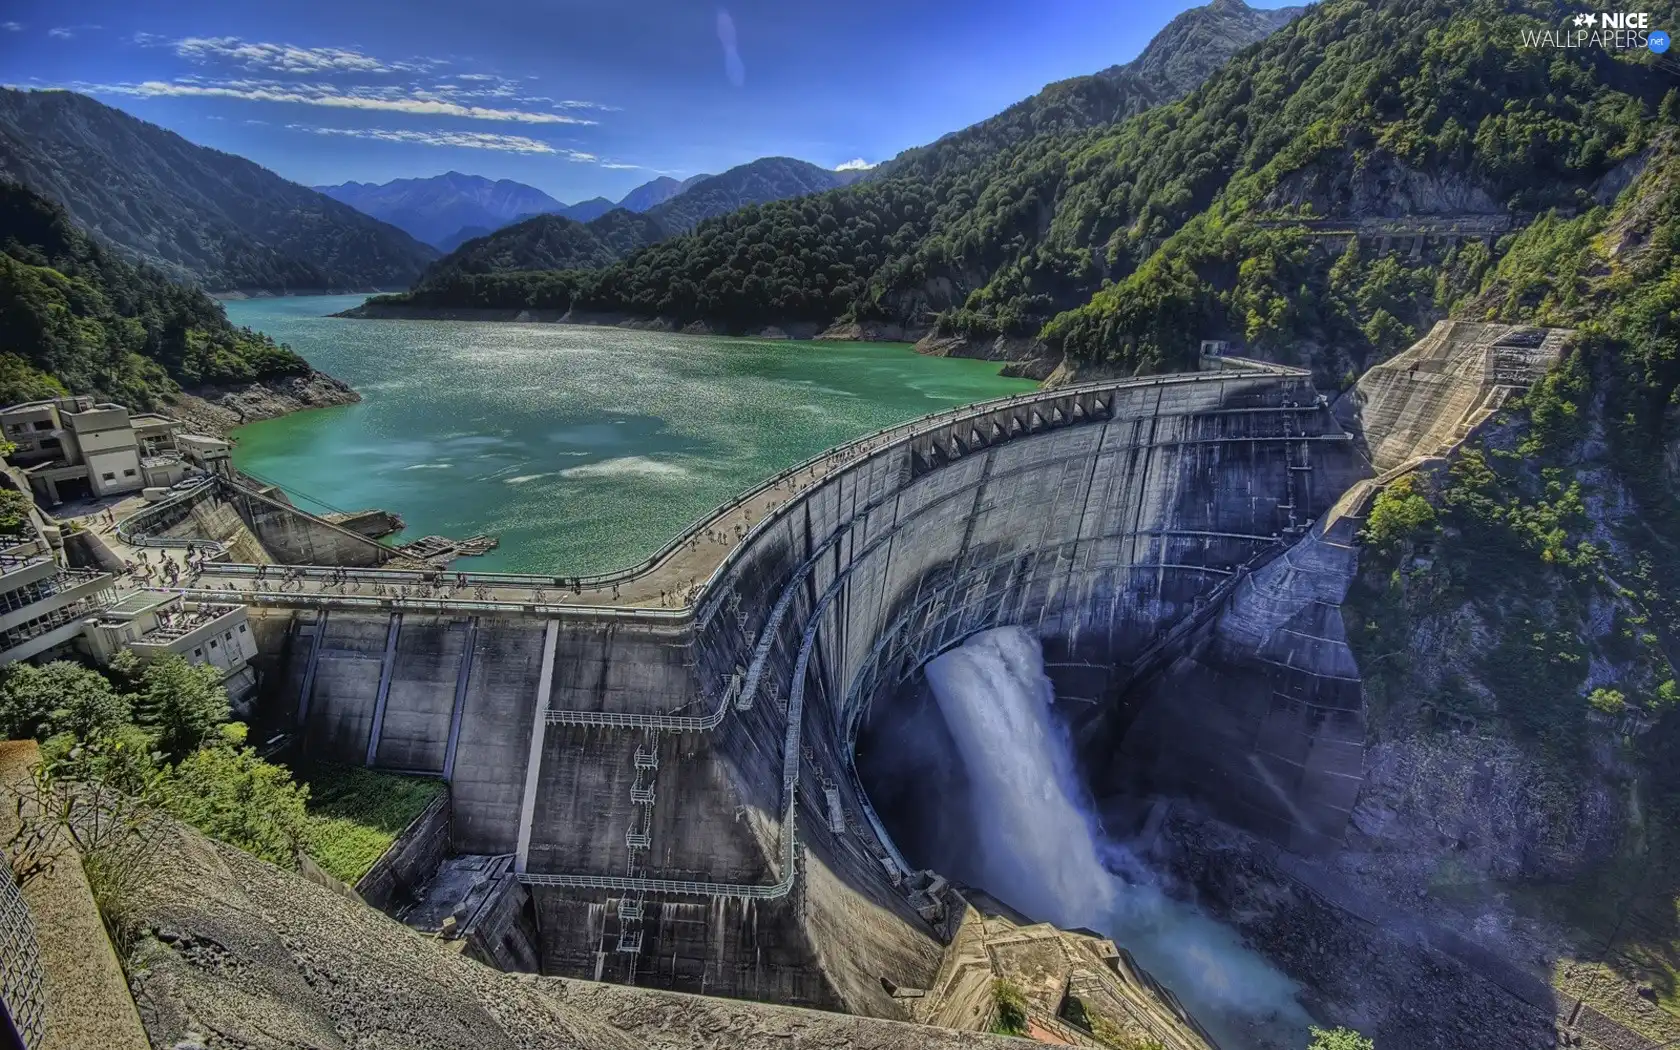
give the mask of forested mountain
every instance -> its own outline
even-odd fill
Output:
[[[710,174],[699,174],[680,181],[668,176],[661,176],[636,188],[619,201],[618,206],[634,212],[644,212],[672,198],[697,183],[710,178]]]
[[[1059,81],[993,117],[945,136],[929,146],[910,149],[867,173],[865,179],[878,180],[894,175],[916,174],[934,179],[991,158],[999,151],[1037,136],[1075,131],[1110,124],[1191,92],[1237,52],[1282,28],[1302,12],[1301,6],[1258,11],[1237,0],[1214,0],[1209,5],[1185,11],[1169,22],[1134,60],[1094,74]]]
[[[509,270],[556,269],[605,266],[664,236],[666,230],[655,218],[616,207],[587,225],[557,214],[539,215],[503,228],[493,234],[470,240],[430,267],[421,279],[423,284],[434,283],[452,274],[486,274]]]
[[[1519,0],[1327,0],[1233,59],[1187,98],[1115,123],[1078,130],[979,135],[1007,145],[989,154],[951,137],[880,176],[840,192],[742,209],[597,273],[530,278],[530,305],[641,314],[738,330],[791,322],[886,321],[967,341],[958,352],[983,352],[998,337],[1124,372],[1186,365],[1202,338],[1230,338],[1260,354],[1311,362],[1332,380],[1403,343],[1477,290],[1508,242],[1438,237],[1417,255],[1379,255],[1380,238],[1354,239],[1345,252],[1288,217],[1311,213],[1354,223],[1425,216],[1523,228],[1550,208],[1579,212],[1618,185],[1660,125],[1674,121],[1674,78],[1651,68],[1656,58],[1643,50],[1522,48],[1520,30],[1560,25],[1554,4]],[[1040,99],[1028,124],[1039,128],[1055,108]],[[494,295],[517,298],[517,282],[501,280]],[[1674,20],[1672,2],[1652,14],[1653,24]]]
[[[73,218],[132,259],[151,263],[174,278],[193,281],[211,290],[260,289],[279,291],[341,290],[403,285],[412,281],[435,253],[406,234],[308,188],[292,183],[245,159],[195,145],[173,133],[73,92],[0,90],[0,173],[62,203]]]
[[[615,206],[603,196],[572,205],[554,204],[540,208],[522,207],[510,216],[498,220],[486,219],[464,225],[441,237],[421,237],[445,253],[452,252],[467,242],[542,214],[561,216],[579,223],[588,223],[611,211]],[[615,207],[632,212],[644,212],[669,200],[696,183],[711,177],[702,174],[680,181],[668,176],[661,176],[630,191]],[[657,239],[662,233],[634,243],[611,255],[607,261],[615,260],[632,249]],[[594,247],[587,246],[575,258],[594,257]],[[605,242],[616,243],[611,230],[604,230]],[[511,260],[518,253],[510,244],[506,253]],[[515,241],[524,240],[528,235],[521,234]]]
[[[551,215],[536,216],[493,231],[461,231],[474,236],[460,240],[450,253],[427,269],[420,283],[433,286],[458,274],[487,274],[495,272],[602,267],[625,257],[636,250],[683,231],[706,218],[727,213],[749,203],[770,201],[832,189],[855,181],[858,173],[833,171],[790,158],[765,158],[732,168],[718,176],[699,175],[680,183],[668,178],[644,185],[624,199],[642,201],[674,187],[676,191],[638,216],[626,203],[615,208],[602,197]],[[603,207],[600,216],[577,220],[578,209],[597,202]]]
[[[843,186],[855,181],[860,172],[836,171],[791,158],[771,157],[759,159],[695,181],[679,194],[648,212],[672,232],[687,231],[706,218],[725,214],[747,205],[794,198]]]
[[[443,248],[445,240],[466,227],[483,227],[486,232],[531,214],[560,211],[567,207],[539,189],[508,179],[494,180],[453,171],[429,178],[398,179],[382,184],[347,182],[340,185],[315,187],[319,191],[366,214],[400,228],[422,242]]]
[[[821,274],[820,304],[802,303],[781,320],[824,322],[858,315],[848,307],[889,253],[904,253],[928,233],[929,213],[909,222],[893,213],[870,216],[871,251],[853,259],[838,243],[855,235],[823,228],[801,229],[828,213],[840,224],[858,208],[868,210],[882,194],[896,199],[900,186],[929,199],[955,199],[954,208],[974,203],[994,173],[1016,164],[1030,165],[1039,147],[1027,144],[1110,124],[1187,91],[1206,71],[1283,25],[1301,10],[1254,11],[1237,0],[1220,0],[1178,15],[1132,63],[1089,76],[1059,82],[993,118],[906,153],[865,173],[828,172],[762,161],[701,182],[650,213],[676,231],[745,206],[748,210],[661,249],[648,262],[670,258],[675,244],[695,245],[710,261],[721,261],[709,252],[733,252],[746,246],[732,240],[738,219],[754,226],[761,216],[736,189],[779,176],[819,188],[829,178],[854,186],[811,206],[771,205],[772,223],[789,222],[800,234],[780,237],[761,266],[762,249],[754,249],[753,268],[796,273],[806,264],[783,254],[826,248],[833,254]],[[435,305],[523,306],[519,280],[498,279],[481,292],[467,282],[452,281],[447,294],[434,285],[416,287],[416,300]],[[532,294],[572,296],[564,290],[586,287],[606,293],[588,301],[605,309],[643,311],[630,289],[550,276],[529,278]],[[722,311],[699,318],[725,326],[773,323],[766,309],[737,314],[737,305],[716,301]],[[509,252],[500,256],[514,268],[538,268],[531,262]],[[451,270],[446,259],[428,273],[434,279]],[[627,278],[605,273],[607,282]],[[570,265],[587,267],[581,256]],[[564,309],[555,301],[541,304]]]
[[[612,210],[616,205],[606,197],[598,196],[570,205],[563,205],[556,213],[578,223],[588,223]]]
[[[230,325],[220,305],[196,288],[175,283],[155,269],[122,261],[75,226],[60,206],[21,186],[0,180],[0,405],[69,393],[97,393],[134,408],[153,407],[180,387],[240,382],[309,373],[306,361],[263,335]]]

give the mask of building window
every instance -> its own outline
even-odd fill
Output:
[[[36,431],[49,431],[53,429],[51,421],[42,420],[33,422],[33,426]]]
[[[246,633],[247,629],[246,624],[241,623],[238,627],[239,633]]]
[[[102,473],[102,479],[105,481],[113,481],[116,477],[115,473],[110,472]]]
[[[25,432],[26,428],[25,424],[19,423],[9,424],[8,430],[14,434],[21,434]]]
[[[126,477],[132,477],[136,475],[136,470],[132,469],[125,469],[122,474]]]
[[[217,640],[211,639],[209,642],[209,647],[212,649],[217,648],[218,644]]]
[[[232,640],[233,636],[232,630],[225,631],[225,639]]]
[[[195,648],[193,651],[193,655],[195,659],[199,659],[203,657],[203,648]]]

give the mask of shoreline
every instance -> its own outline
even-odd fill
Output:
[[[312,368],[308,374],[264,380],[233,386],[203,386],[183,391],[171,400],[170,409],[177,418],[200,432],[230,440],[231,432],[241,426],[310,410],[359,403],[363,397],[343,381]]]
[[[330,316],[353,320],[416,320],[569,325],[716,337],[822,342],[862,342],[904,345],[925,356],[962,358],[998,362],[1001,376],[1026,379],[1055,386],[1074,381],[1075,371],[1062,356],[1035,338],[1020,336],[985,338],[937,335],[930,330],[891,322],[790,322],[737,331],[715,322],[693,321],[682,325],[670,317],[641,317],[627,314],[554,309],[455,307],[384,303],[365,303]]]
[[[408,290],[403,287],[384,287],[371,286],[342,289],[282,289],[260,288],[230,289],[207,291],[206,295],[217,302],[240,301],[255,299],[310,297],[341,295],[375,295],[400,293]]]
[[[474,322],[561,324],[590,327],[613,327],[627,330],[734,338],[780,339],[798,341],[868,342],[914,344],[927,334],[924,330],[884,322],[842,322],[788,321],[738,330],[720,322],[699,320],[684,323],[666,316],[647,317],[628,313],[528,308],[494,308],[435,306],[367,302],[329,316],[355,320],[440,320]]]

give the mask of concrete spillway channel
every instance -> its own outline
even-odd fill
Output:
[[[260,639],[272,655],[268,705],[299,725],[307,754],[449,779],[454,851],[510,855],[533,900],[545,971],[900,1017],[908,1012],[887,988],[929,988],[945,950],[905,854],[871,804],[853,760],[860,737],[898,731],[925,662],[987,627],[1022,624],[1039,636],[1058,697],[1087,700],[1075,721],[1096,792],[1176,792],[1202,799],[1231,821],[1303,853],[1334,850],[1358,791],[1364,740],[1357,671],[1342,635],[1338,607],[1354,566],[1354,515],[1327,513],[1373,469],[1366,449],[1380,437],[1334,409],[1303,372],[1244,367],[1037,392],[942,414],[860,440],[788,473],[714,515],[632,573],[580,581],[512,574],[469,574],[449,581],[388,568],[264,570],[251,565],[212,566],[195,592],[268,609]],[[1495,384],[1497,326],[1467,326],[1445,339],[1450,366],[1389,375],[1371,397],[1386,411],[1408,398]],[[677,593],[696,580],[687,608],[660,608],[645,595]],[[1395,415],[1435,441],[1442,429],[1416,426],[1423,402]]]

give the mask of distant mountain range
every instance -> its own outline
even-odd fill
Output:
[[[566,206],[538,189],[509,179],[494,180],[452,171],[434,177],[397,179],[383,184],[348,182],[339,185],[314,187],[320,192],[377,219],[398,227],[420,241],[435,245],[465,227],[493,229],[524,215],[562,211]]]
[[[441,281],[453,274],[480,274],[511,270],[566,269],[604,266],[645,246],[694,228],[702,221],[747,207],[834,189],[855,182],[865,172],[832,170],[791,158],[771,156],[737,166],[717,175],[700,175],[681,182],[668,178],[657,179],[629,193],[618,206],[597,217],[579,220],[573,211],[538,215],[464,240],[426,271],[422,281]],[[629,207],[657,198],[658,202],[641,209]]]
[[[248,160],[191,143],[179,135],[73,92],[0,90],[0,175],[61,203],[75,221],[131,260],[149,263],[175,279],[193,282],[211,291],[260,290],[280,292],[343,291],[409,285],[437,252],[405,233],[311,189],[292,183]]]
[[[599,260],[615,252],[592,228],[548,228],[535,219],[469,242],[431,266],[410,295],[370,302],[360,314],[465,308],[629,315],[731,331],[795,324],[820,328],[842,321],[916,339],[937,322],[966,337],[973,328],[974,353],[1003,353],[986,340],[1033,334],[1052,313],[1088,299],[1105,275],[1111,254],[1161,235],[1151,218],[1195,197],[1214,175],[1195,151],[1163,161],[1172,190],[1144,196],[1078,160],[1082,150],[1149,111],[1171,115],[1173,100],[1193,97],[1213,72],[1298,18],[1304,9],[1256,10],[1237,0],[1217,0],[1177,15],[1132,62],[1055,83],[988,119],[859,174],[828,172],[776,157],[698,184],[646,214],[662,226],[662,239],[601,270]],[[1067,251],[1062,245],[1090,235],[1090,218],[1147,206],[1134,228],[1105,228],[1098,243]],[[1078,205],[1055,210],[1070,185],[1079,187]],[[1155,147],[1146,141],[1132,147],[1148,158]]]
[[[644,212],[662,203],[683,192],[696,183],[712,176],[708,174],[699,174],[684,180],[678,180],[668,176],[661,176],[638,187],[621,199],[618,206],[633,212]]]
[[[708,176],[703,174],[681,181],[664,175],[638,187],[617,202],[600,196],[568,205],[533,187],[508,179],[494,180],[452,171],[429,178],[398,179],[382,184],[350,182],[315,189],[366,214],[401,228],[417,239],[447,252],[474,238],[484,236],[500,228],[542,214],[556,215],[582,223],[591,222],[617,207],[639,213],[663,203]]]

